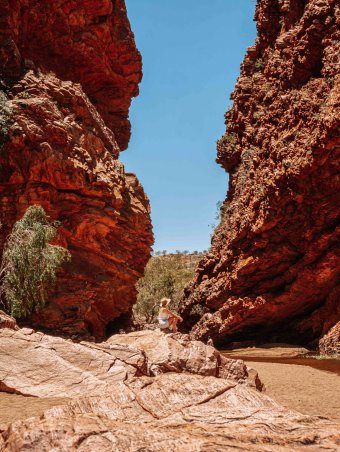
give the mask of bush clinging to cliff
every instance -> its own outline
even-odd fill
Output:
[[[28,208],[23,218],[15,224],[5,246],[1,269],[2,281],[1,292],[4,296],[7,309],[15,318],[26,317],[43,307],[46,302],[48,290],[52,287],[56,280],[56,274],[63,262],[70,260],[70,253],[63,247],[48,243],[57,236],[57,223],[50,222],[42,206],[35,205]]]

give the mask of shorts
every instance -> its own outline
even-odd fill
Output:
[[[167,319],[158,319],[160,328],[163,329],[169,328],[170,324],[169,326],[169,320]]]

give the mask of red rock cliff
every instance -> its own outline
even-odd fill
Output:
[[[220,343],[238,340],[281,340],[308,343],[322,337],[340,320],[339,282],[339,132],[337,120],[339,101],[338,47],[340,11],[336,0],[259,0],[256,11],[258,35],[255,46],[248,49],[232,99],[235,103],[226,116],[227,133],[218,141],[218,161],[230,174],[229,192],[221,210],[222,219],[214,234],[211,251],[200,263],[193,283],[186,289],[181,311],[196,338],[212,337]]]
[[[2,242],[16,220],[21,217],[30,204],[41,204],[52,218],[61,221],[61,241],[71,252],[72,260],[60,276],[57,287],[46,309],[33,318],[33,324],[58,333],[82,335],[90,334],[99,339],[103,338],[106,326],[114,328],[114,319],[128,317],[136,295],[135,284],[142,274],[149,257],[153,240],[149,212],[149,202],[135,175],[125,173],[123,165],[117,160],[120,150],[126,148],[130,134],[128,111],[132,96],[138,95],[138,84],[141,78],[141,57],[135,45],[123,0],[76,1],[54,0],[43,4],[34,0],[0,0],[0,83],[1,134],[0,219],[3,224]]]

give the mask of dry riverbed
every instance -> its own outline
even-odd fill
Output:
[[[225,356],[242,359],[250,366],[257,370],[262,381],[266,387],[265,393],[286,407],[300,412],[304,414],[325,416],[340,421],[340,360],[330,359],[316,359],[308,356],[308,350],[298,347],[289,347],[281,344],[258,348],[254,347],[223,352]]]

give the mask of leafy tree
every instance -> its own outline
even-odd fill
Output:
[[[1,279],[1,295],[4,295],[7,310],[16,318],[25,317],[42,308],[46,303],[48,291],[56,281],[56,273],[63,263],[71,258],[69,251],[61,246],[48,243],[56,238],[58,223],[50,222],[42,206],[34,205],[28,208],[23,218],[16,223],[5,245],[0,273]]]

